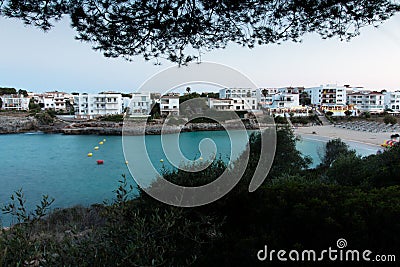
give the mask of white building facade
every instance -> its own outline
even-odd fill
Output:
[[[73,96],[70,94],[63,92],[53,91],[55,92],[47,92],[42,95],[39,99],[39,103],[43,103],[43,109],[45,110],[66,111],[67,109],[67,101],[69,101],[71,105],[72,103],[73,105]]]
[[[144,92],[142,93],[134,93],[132,94],[132,98],[128,99],[128,105],[126,105],[126,98],[124,101],[124,105],[125,107],[129,107],[129,112],[128,112],[130,116],[147,116],[150,114],[152,106],[152,102],[153,102],[151,98],[150,93],[146,93]]]
[[[211,109],[222,110],[234,110],[233,105],[233,99],[222,99],[208,98],[208,105]]]
[[[278,88],[259,88],[261,94],[261,98],[259,102],[259,104],[261,107],[265,107],[270,106],[273,104],[273,97],[279,92]]]
[[[123,103],[121,93],[107,92],[106,93],[96,94],[83,94],[75,95],[74,97],[75,117],[82,119],[90,119],[101,116],[122,114],[123,110]]]
[[[256,98],[256,102],[259,103],[261,100],[261,92],[259,88],[254,89],[248,88],[224,88],[220,90],[219,91],[219,98],[221,99],[225,99],[244,98]]]
[[[299,101],[299,94],[297,93],[277,93],[279,94],[275,94],[272,98],[272,103],[269,107],[269,108],[276,109],[296,109],[300,108]]]
[[[348,94],[347,95],[347,104],[352,106],[361,113],[361,112],[380,113],[384,112],[385,106],[385,102],[384,95],[383,93],[366,91],[358,91],[360,92],[355,92]]]
[[[384,102],[385,108],[393,110],[393,112],[400,112],[400,91],[395,91],[393,92],[386,92],[384,95]]]
[[[305,89],[305,92],[307,92],[311,99],[311,105],[317,105],[323,107],[329,108],[342,107],[346,106],[346,91],[348,87],[329,84],[327,85],[322,85],[318,87],[308,88]]]
[[[260,88],[255,89],[247,88],[224,88],[219,91],[219,99],[215,100],[215,104],[220,100],[230,100],[230,110],[241,111],[247,111],[258,110],[261,99],[261,92]],[[224,105],[223,103],[228,101],[220,101],[221,104]],[[210,106],[214,104],[209,104]]]
[[[161,115],[166,115],[170,114],[178,116],[179,114],[179,95],[175,94],[167,94],[169,95],[162,96],[160,100],[160,109]]]
[[[0,97],[2,101],[2,109],[5,110],[12,111],[10,110],[23,111],[28,111],[29,109],[29,104],[30,98],[24,96],[20,94],[8,94],[6,95],[1,95]]]

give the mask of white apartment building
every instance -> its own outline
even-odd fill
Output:
[[[223,99],[230,99],[232,105],[230,109],[239,111],[240,110],[244,111],[247,110],[257,110],[260,102],[261,102],[261,88],[256,89],[246,88],[224,88],[219,91],[219,96],[220,100]]]
[[[152,106],[152,102],[153,102],[151,98],[150,93],[144,92],[140,92],[142,93],[134,93],[132,94],[132,98],[124,99],[124,105],[125,107],[129,107],[129,113],[128,113],[131,117],[140,116],[149,116]],[[126,103],[126,100],[128,100],[128,103]],[[178,101],[179,103],[179,98]]]
[[[346,106],[346,90],[348,87],[329,84],[327,85],[322,85],[318,87],[310,88],[306,88],[305,90],[309,95],[311,99],[311,104],[320,106],[323,109],[340,109]]]
[[[384,102],[385,108],[387,108],[393,110],[393,112],[400,112],[400,91],[396,91],[392,92],[386,92],[384,96]]]
[[[244,98],[256,98],[256,103],[259,103],[261,100],[261,93],[260,89],[242,88],[225,88],[220,90],[219,91],[219,98],[221,99],[225,99]]]
[[[1,95],[0,97],[2,101],[2,107],[0,107],[4,110],[9,110],[28,111],[29,109],[29,104],[30,100],[29,98],[19,94],[9,94],[5,95]]]
[[[122,108],[123,106],[122,97],[120,93],[110,92],[104,92],[106,93],[94,94],[85,94],[85,93],[74,96],[75,117],[80,118],[91,119],[99,116],[110,115],[122,114],[123,110]]]
[[[305,88],[303,87],[281,87],[283,88],[278,88],[278,92],[282,93],[291,94],[300,94],[304,92],[305,90]]]
[[[260,106],[263,107],[269,106],[272,105],[273,101],[273,96],[279,92],[280,91],[276,88],[259,88],[259,90],[261,94],[261,99],[259,102]]]
[[[222,99],[208,98],[208,105],[211,109],[222,110],[234,110],[233,105],[233,99]]]
[[[384,95],[385,94],[374,91],[375,92],[367,91],[359,91],[357,92],[353,92],[349,94],[347,94],[347,104],[350,105],[354,106],[354,108],[360,112],[381,113],[385,110],[385,104]]]
[[[166,115],[170,114],[175,115],[179,115],[179,94],[174,94],[173,93],[163,96],[161,96],[160,103],[160,109],[161,115]]]
[[[64,92],[53,91],[55,92],[47,92],[43,94],[39,97],[39,104],[42,103],[43,105],[43,109],[46,110],[65,111],[67,110],[67,106],[66,102],[69,101],[72,105],[74,99],[72,95]]]
[[[215,109],[220,110],[242,111],[252,111],[257,110],[258,105],[257,98],[253,97],[238,98],[236,97],[234,98],[219,99],[209,98],[208,101],[208,106]]]
[[[297,93],[279,93],[274,95],[272,99],[272,103],[269,107],[269,108],[274,109],[296,109],[300,108],[299,101],[299,94]]]

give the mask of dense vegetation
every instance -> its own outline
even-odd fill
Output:
[[[119,122],[123,122],[124,118],[123,115],[117,114],[115,115],[109,115],[101,117],[100,120],[102,121]]]
[[[17,94],[24,95],[22,96],[26,97],[28,96],[28,92],[26,90],[20,89],[18,90],[14,88],[2,87],[0,89],[0,95]]]
[[[253,193],[248,193],[248,185],[258,162],[261,138],[258,133],[250,137],[250,160],[244,175],[238,185],[223,198],[211,204],[196,208],[178,208],[165,205],[153,199],[141,191],[138,197],[132,200],[132,188],[125,179],[121,180],[114,202],[89,208],[79,207],[55,211],[49,216],[42,218],[52,200],[46,197],[31,216],[21,206],[24,202],[22,192],[17,192],[12,201],[4,210],[17,216],[21,222],[0,235],[0,265],[9,266],[158,266],[260,266],[255,253],[266,245],[274,249],[326,249],[330,246],[334,247],[338,238],[346,238],[350,249],[368,249],[376,253],[396,254],[400,245],[400,172],[400,147],[395,147],[380,154],[363,158],[358,156],[340,140],[333,140],[326,146],[322,164],[316,169],[307,169],[311,159],[305,158],[295,148],[296,138],[288,128],[280,128],[277,133],[278,146],[272,168],[263,186]],[[226,165],[218,159],[205,170],[195,173],[181,171],[165,172],[165,178],[177,184],[192,186],[205,184],[215,179],[225,170]],[[242,164],[240,157],[235,164]]]

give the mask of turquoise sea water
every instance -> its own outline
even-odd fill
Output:
[[[303,153],[303,154],[311,157],[313,161],[309,168],[314,168],[321,162],[320,155],[323,155],[323,149],[326,144],[329,140],[329,138],[311,135],[307,135],[300,138],[300,140],[297,144],[297,149]],[[363,156],[367,156],[372,154],[376,154],[376,152],[380,149],[378,146],[374,146],[352,141],[346,141],[350,149],[356,150],[357,154]]]
[[[117,136],[76,136],[56,134],[17,134],[13,135],[0,135],[0,205],[7,203],[11,194],[22,187],[27,199],[28,207],[39,202],[42,194],[47,194],[56,199],[52,207],[67,207],[77,205],[89,205],[95,203],[101,203],[106,199],[112,199],[122,174],[126,174],[129,181],[133,181],[126,164],[123,152],[121,137]],[[200,157],[199,143],[206,138],[213,139],[215,146],[206,142],[203,148],[205,153],[213,153],[225,160],[229,159],[231,152],[231,144],[226,132],[203,132],[181,133],[179,142],[183,155],[189,159],[194,160]],[[160,136],[146,136],[145,140],[148,154],[155,168],[160,170],[163,166],[171,168],[162,149]],[[313,158],[313,167],[319,163],[318,152],[326,140],[311,138],[304,138],[298,144],[299,150]],[[350,145],[363,155],[375,153],[377,149],[355,143]],[[244,141],[233,142],[233,151],[242,151],[245,146]],[[129,137],[134,151],[136,142],[143,137]],[[10,224],[10,218],[0,214],[4,226]],[[135,162],[134,168],[141,172],[141,163]],[[104,159],[104,165],[97,165],[95,160]],[[147,156],[138,151],[136,154],[139,158]],[[87,157],[88,152],[93,152],[93,157]],[[107,139],[103,145],[98,145],[103,139]],[[101,147],[98,151],[93,150],[95,146]],[[238,153],[233,153],[232,158],[236,157]],[[164,158],[164,162],[159,161]]]

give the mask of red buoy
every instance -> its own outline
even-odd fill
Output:
[[[104,161],[102,160],[97,160],[97,164],[99,165],[104,164]]]

